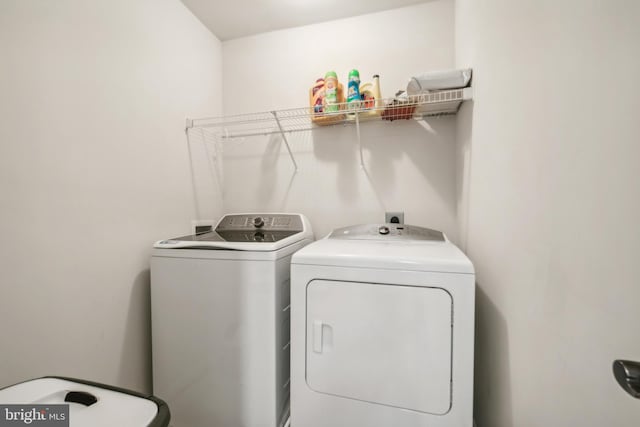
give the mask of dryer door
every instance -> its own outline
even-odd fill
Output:
[[[442,288],[321,280],[312,280],[307,287],[307,309],[306,380],[309,387],[315,391],[342,397],[440,415],[450,411],[451,400],[452,297]]]

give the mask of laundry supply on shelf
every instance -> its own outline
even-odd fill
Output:
[[[472,69],[461,69],[457,70],[442,70],[426,72],[420,75],[411,78],[407,86],[407,94],[414,95],[434,90],[438,90],[460,88],[468,86],[470,82],[472,74]]]
[[[382,99],[380,90],[379,75],[373,75],[373,81],[369,82],[361,83],[360,88],[361,105],[360,106],[363,111],[359,115],[366,116],[370,116],[381,115]]]
[[[337,81],[337,74],[331,70],[325,78],[318,78],[315,83],[309,90],[309,103],[312,122],[319,125],[329,125],[344,120],[345,116],[341,112],[345,107],[345,99],[343,85]]]
[[[348,77],[347,106],[347,110],[357,110],[360,106],[361,97],[360,92],[360,80],[359,71],[353,68],[349,73]]]
[[[391,121],[400,119],[407,120],[412,118],[417,106],[416,101],[407,95],[406,91],[398,91],[394,99],[385,105],[384,110],[381,115],[382,119]]]
[[[325,112],[331,113],[332,112],[339,112],[338,81],[337,75],[335,71],[330,71],[326,73],[324,80],[325,82]]]
[[[315,83],[311,90],[311,104],[313,108],[313,113],[322,113],[324,108],[324,97],[325,91],[324,87],[325,83],[324,78],[318,78]]]

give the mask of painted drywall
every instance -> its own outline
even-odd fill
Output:
[[[458,118],[459,164],[471,157],[466,195],[468,204],[466,248],[477,270],[477,311],[475,413],[478,427],[616,426],[629,427],[639,425],[640,403],[623,392],[613,379],[611,365],[614,358],[640,359],[640,340],[637,336],[640,264],[637,259],[640,252],[640,204],[639,133],[640,92],[634,79],[640,72],[637,42],[640,38],[640,4],[630,1],[521,1],[517,2],[456,0],[456,63],[474,68],[474,101]]]
[[[320,2],[289,0],[270,1],[266,0],[236,0],[232,2],[224,0],[181,0],[220,40],[227,40],[281,29],[301,26],[374,12],[397,8],[423,2],[425,0],[351,0],[347,2],[339,0],[324,0]]]
[[[446,117],[420,122],[415,121],[367,123],[360,128],[365,168],[361,167],[355,126],[342,126],[292,134],[288,138],[299,168],[296,174],[280,136],[259,136],[225,142],[221,148],[223,161],[217,163],[223,191],[221,204],[225,211],[283,211],[302,212],[309,217],[317,237],[322,237],[334,228],[359,223],[383,222],[385,211],[405,211],[405,222],[445,231],[455,241],[457,237],[456,213],[457,207],[455,163],[455,118]],[[363,82],[379,73],[383,97],[392,97],[398,89],[405,89],[410,77],[427,70],[453,67],[454,3],[449,0],[440,0],[409,7],[223,42],[224,113],[229,115],[241,113],[307,106],[309,87],[328,70],[335,70],[343,84],[351,68],[358,68]]]
[[[151,384],[148,256],[153,241],[188,232],[195,213],[188,154],[184,133],[185,117],[221,113],[221,44],[178,0],[114,0],[109,2],[6,0],[0,2],[0,199],[1,270],[0,329],[2,343],[0,386],[43,375],[70,375],[150,392]]]

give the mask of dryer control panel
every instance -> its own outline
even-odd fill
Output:
[[[336,239],[359,240],[400,240],[405,241],[409,240],[424,241],[445,241],[443,233],[439,231],[416,226],[401,224],[388,224],[371,224],[359,225],[341,228],[334,230],[329,236],[329,238]]]

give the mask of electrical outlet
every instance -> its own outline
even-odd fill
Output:
[[[399,211],[401,212],[385,212],[385,223],[405,224],[404,223],[404,212]]]

